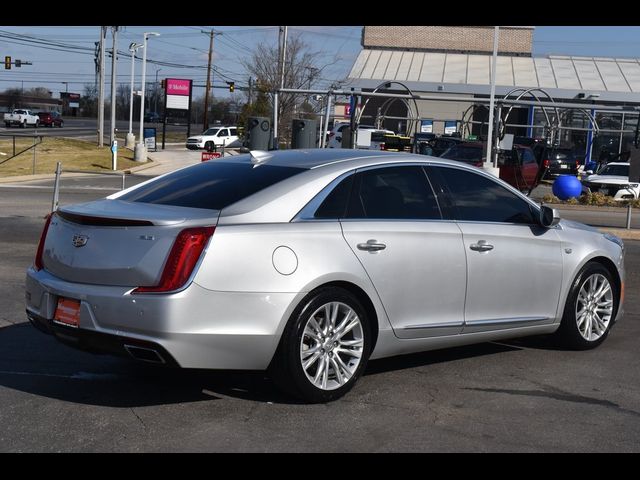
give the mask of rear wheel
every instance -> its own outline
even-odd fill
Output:
[[[595,262],[590,262],[583,267],[576,277],[569,293],[562,320],[561,325],[556,335],[563,345],[570,348],[583,350],[593,348],[602,343],[609,333],[617,312],[619,301],[619,294],[616,284],[613,280],[610,273],[602,264]]]
[[[215,150],[215,146],[214,142],[210,141],[206,141],[204,147],[207,152],[212,152]]]
[[[370,353],[371,337],[368,319],[364,309],[356,297],[347,291],[337,288],[329,287],[320,289],[308,295],[294,312],[286,328],[278,350],[270,368],[271,377],[279,387],[291,394],[309,403],[327,402],[340,398],[351,389],[364,370]]]

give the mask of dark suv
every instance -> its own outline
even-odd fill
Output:
[[[41,112],[37,113],[39,120],[39,124],[43,126],[50,127],[58,127],[63,128],[64,122],[58,112],[52,111],[54,112]]]
[[[545,146],[539,154],[538,159],[542,168],[544,169],[544,178],[554,177],[561,175],[577,175],[579,166],[581,162],[580,157],[570,148]]]

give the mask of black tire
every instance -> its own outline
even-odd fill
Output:
[[[617,285],[608,269],[598,262],[589,262],[579,271],[571,286],[568,296],[560,326],[555,335],[556,339],[562,347],[578,350],[585,350],[594,348],[601,344],[607,337],[615,320],[619,305],[620,297],[620,293]],[[580,331],[578,319],[576,313],[578,305],[578,299],[581,290],[592,276],[603,276],[607,281],[611,290],[611,313],[610,317],[606,322],[606,327],[599,337],[591,340],[587,340]],[[590,325],[589,332],[593,329]]]
[[[270,375],[275,384],[284,391],[308,403],[322,403],[336,400],[350,391],[364,370],[371,352],[372,337],[369,319],[364,308],[355,296],[349,292],[340,288],[332,287],[322,287],[306,296],[292,314],[284,331],[277,351],[269,368]],[[301,357],[301,351],[304,332],[308,322],[312,315],[325,305],[331,303],[338,303],[354,311],[360,321],[361,328],[357,331],[362,334],[363,343],[359,363],[348,380],[338,388],[328,389],[322,389],[313,384],[303,369]],[[337,377],[334,368],[333,378],[334,384]],[[335,354],[337,359],[339,352]],[[320,360],[315,364],[321,364]]]
[[[206,141],[204,147],[205,151],[210,152],[216,151],[215,150],[215,146],[214,142],[210,141]]]

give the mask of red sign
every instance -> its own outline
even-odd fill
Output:
[[[210,160],[215,158],[219,158],[222,156],[220,152],[202,152],[202,156],[201,160],[202,162]]]
[[[189,96],[190,90],[191,80],[171,79],[166,79],[166,91],[167,95],[172,95]]]

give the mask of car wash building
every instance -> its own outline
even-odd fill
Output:
[[[494,27],[440,26],[365,26],[362,35],[362,48],[349,74],[345,87],[370,91],[447,97],[449,101],[416,100],[420,131],[482,138],[487,132],[488,109],[477,101],[490,95]],[[608,153],[619,153],[630,147],[639,114],[630,110],[640,107],[640,64],[638,58],[622,58],[555,56],[536,57],[532,56],[533,26],[500,26],[496,71],[496,98],[513,98],[525,91],[538,92],[537,98],[563,103],[580,103],[583,110],[569,109],[560,111],[563,127],[557,139],[564,146],[571,146],[578,153],[584,153],[586,160]],[[395,131],[407,133],[408,102],[371,98],[362,114],[360,123],[375,123]],[[507,132],[522,136],[543,137],[549,114],[540,107],[531,105],[514,107],[505,121]],[[619,111],[620,106],[630,107],[623,112]],[[598,124],[595,131],[592,119]],[[590,103],[599,106],[591,109]]]

